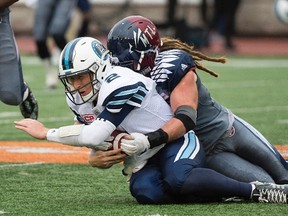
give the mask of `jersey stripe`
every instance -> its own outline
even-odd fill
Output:
[[[75,66],[73,66],[73,61],[72,56],[73,58],[73,52],[75,47],[77,43],[80,39],[79,37],[78,39],[76,39],[71,43],[69,43],[65,49],[64,54],[63,52],[62,60],[63,70],[71,69]]]
[[[138,82],[138,83],[131,85],[122,87],[118,89],[113,92],[107,97],[103,103],[103,107],[104,106],[110,111],[114,113],[119,112],[126,103],[135,107],[140,107],[143,100],[148,92],[148,90],[142,82]]]
[[[277,153],[275,152],[274,148],[264,136],[258,131],[248,123],[244,121],[240,118],[238,116],[234,115],[234,118],[250,131],[252,133],[256,136],[258,140],[259,140],[265,145],[275,154]]]
[[[191,132],[185,134],[184,137],[184,141],[182,146],[177,154],[175,159],[174,162],[175,162],[181,159],[194,159],[195,157],[198,153],[200,149],[200,144],[194,132],[191,131]]]

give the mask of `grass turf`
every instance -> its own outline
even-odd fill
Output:
[[[1,190],[0,201],[0,214],[7,215],[113,215],[156,215],[160,216],[169,215],[211,215],[215,216],[230,215],[286,215],[288,209],[286,205],[249,203],[217,203],[182,205],[138,205],[130,194],[127,183],[121,172],[122,167],[117,165],[108,170],[102,170],[93,168],[87,165],[51,164],[17,165],[0,163],[0,186]],[[285,59],[273,58],[255,58],[251,59],[243,58],[231,58],[227,65],[207,64],[210,68],[218,72],[220,77],[216,78],[199,71],[202,80],[209,89],[213,97],[235,113],[249,122],[259,130],[271,143],[283,145],[287,144],[288,132],[288,91],[286,90],[288,81],[287,64]],[[71,124],[73,116],[67,107],[64,98],[63,88],[59,82],[59,89],[52,91],[45,90],[44,71],[36,57],[23,57],[24,76],[38,100],[40,108],[39,115],[39,120],[49,127],[58,127],[64,125]],[[0,123],[1,127],[0,140],[35,140],[22,132],[14,129],[13,121],[18,120],[22,118],[18,107],[8,106],[0,102]]]

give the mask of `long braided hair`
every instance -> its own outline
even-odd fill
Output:
[[[197,68],[205,72],[206,72],[215,77],[217,77],[220,75],[219,74],[211,70],[199,62],[204,60],[213,62],[224,63],[222,64],[226,63],[227,59],[224,57],[217,58],[211,57],[208,56],[198,51],[196,51],[194,50],[194,46],[191,46],[177,39],[168,38],[168,37],[161,38],[163,45],[160,47],[160,51],[165,51],[173,49],[179,49],[191,54],[195,62]]]

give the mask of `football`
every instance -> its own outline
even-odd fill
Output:
[[[276,16],[278,19],[279,20],[283,23],[288,25],[288,0],[276,0],[275,3],[275,12]]]
[[[116,130],[111,134],[112,138],[111,141],[112,145],[112,149],[117,149],[121,148],[121,141],[125,135],[129,135],[127,133],[122,131]]]

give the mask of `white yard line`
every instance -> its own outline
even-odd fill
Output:
[[[22,114],[21,116],[20,112],[7,112],[3,113],[0,116],[0,125],[3,124],[12,124],[14,120],[16,120],[15,118],[11,119],[12,118],[8,119],[6,118],[13,117],[22,118]],[[50,122],[68,121],[70,120],[72,125],[73,121],[73,116],[66,117],[57,117],[41,118],[41,122]],[[19,120],[18,118],[17,120]]]
[[[254,58],[248,59],[244,59],[228,58],[226,65],[226,67],[241,68],[287,68],[288,70],[288,58],[287,60],[283,59],[252,59]],[[205,63],[206,64],[214,67],[221,66],[221,67],[224,65],[220,64],[217,64],[209,62]]]
[[[33,162],[31,163],[24,163],[10,164],[6,164],[0,165],[0,168],[15,167],[28,166],[37,165],[46,164],[43,162]]]
[[[210,82],[206,82],[205,84],[210,90],[213,89],[227,89],[248,88],[254,88],[263,87],[272,86],[275,84],[266,80],[248,80],[246,81],[226,81],[228,82],[223,81],[219,82],[220,81]]]
[[[262,113],[274,111],[281,112],[287,112],[288,110],[288,106],[268,106],[262,107],[264,106],[260,107],[256,107],[232,108],[230,106],[230,109],[235,113],[241,114],[254,113]],[[20,112],[4,112],[0,114],[0,125],[3,124],[13,124],[14,118],[10,118],[13,117],[19,117],[20,119],[21,115]],[[41,122],[69,121],[72,123],[73,119],[73,116],[67,116],[65,117],[57,117],[41,118]],[[288,124],[288,120],[282,119],[284,120],[278,121],[281,124]]]
[[[288,119],[280,119],[282,120],[278,120],[277,123],[280,124],[288,124]]]
[[[226,66],[231,67],[236,67],[241,68],[245,67],[252,68],[267,68],[271,67],[276,68],[288,67],[288,58],[286,59],[274,59],[266,58],[268,59],[263,58],[259,59],[249,58],[251,59],[244,58],[246,59],[230,58],[228,56],[228,62],[227,60]],[[22,58],[22,62],[23,64],[32,65],[41,65],[41,62],[37,56],[24,56],[20,58]],[[217,64],[210,62],[205,62],[205,66],[210,64],[216,67],[219,66],[224,66],[221,64]]]
[[[268,112],[275,111],[279,112],[283,111],[284,112],[288,111],[288,106],[267,106],[263,107],[257,107],[247,108],[249,107],[245,108],[232,108],[230,109],[234,111],[232,112],[242,113],[246,114],[247,113],[257,113]]]

